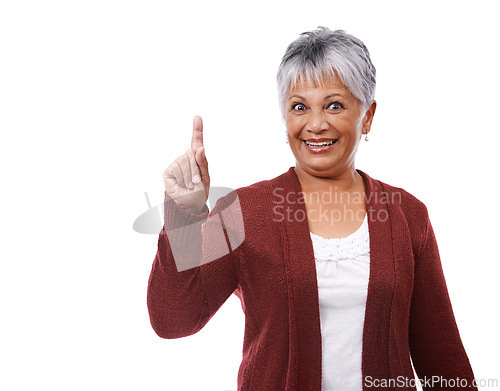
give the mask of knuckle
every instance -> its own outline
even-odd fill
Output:
[[[178,161],[177,162],[177,163],[180,168],[180,169],[184,169],[186,165],[186,158],[183,154],[182,158],[181,156]]]
[[[164,175],[167,176],[167,175],[169,176],[173,174],[174,168],[174,163],[170,164],[164,171]]]
[[[178,171],[179,169],[179,163],[176,161],[175,161],[171,164],[170,168],[171,167],[172,172]]]

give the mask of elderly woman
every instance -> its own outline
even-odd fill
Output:
[[[354,166],[357,147],[364,134],[367,140],[375,113],[375,70],[366,47],[360,40],[342,31],[320,28],[303,34],[289,46],[282,60],[277,77],[281,108],[286,125],[288,142],[297,164],[278,177],[238,189],[221,198],[210,213],[206,205],[210,181],[203,143],[202,119],[195,116],[191,148],[165,169],[165,224],[159,236],[158,248],[148,285],[148,305],[151,323],[156,333],[162,338],[180,338],[199,332],[233,292],[240,299],[245,316],[243,357],[238,374],[238,390],[324,390],[356,391],[374,389],[416,390],[414,368],[425,389],[452,389],[475,390],[473,372],[460,338],[446,286],[434,233],[425,204],[406,191],[375,179]]]

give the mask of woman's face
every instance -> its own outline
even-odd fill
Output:
[[[371,125],[376,106],[375,100],[364,115],[362,111],[361,102],[353,96],[338,78],[324,80],[323,86],[318,86],[314,83],[306,81],[297,83],[296,87],[287,93],[285,104],[285,119],[289,144],[297,162],[297,169],[302,170],[311,175],[322,177],[337,177],[349,170],[354,171],[355,154],[363,131],[369,130]]]

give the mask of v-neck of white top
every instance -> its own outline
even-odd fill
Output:
[[[367,216],[357,230],[347,237],[327,239],[311,233],[311,239],[313,244],[318,284],[318,293],[322,340],[322,391],[340,390],[345,391],[362,391],[362,375],[361,368],[363,327],[369,277],[370,261],[369,234]]]

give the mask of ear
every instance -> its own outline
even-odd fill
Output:
[[[373,100],[371,104],[367,110],[363,119],[363,131],[365,131],[369,132],[371,127],[374,116],[376,109],[377,104],[375,100]]]

